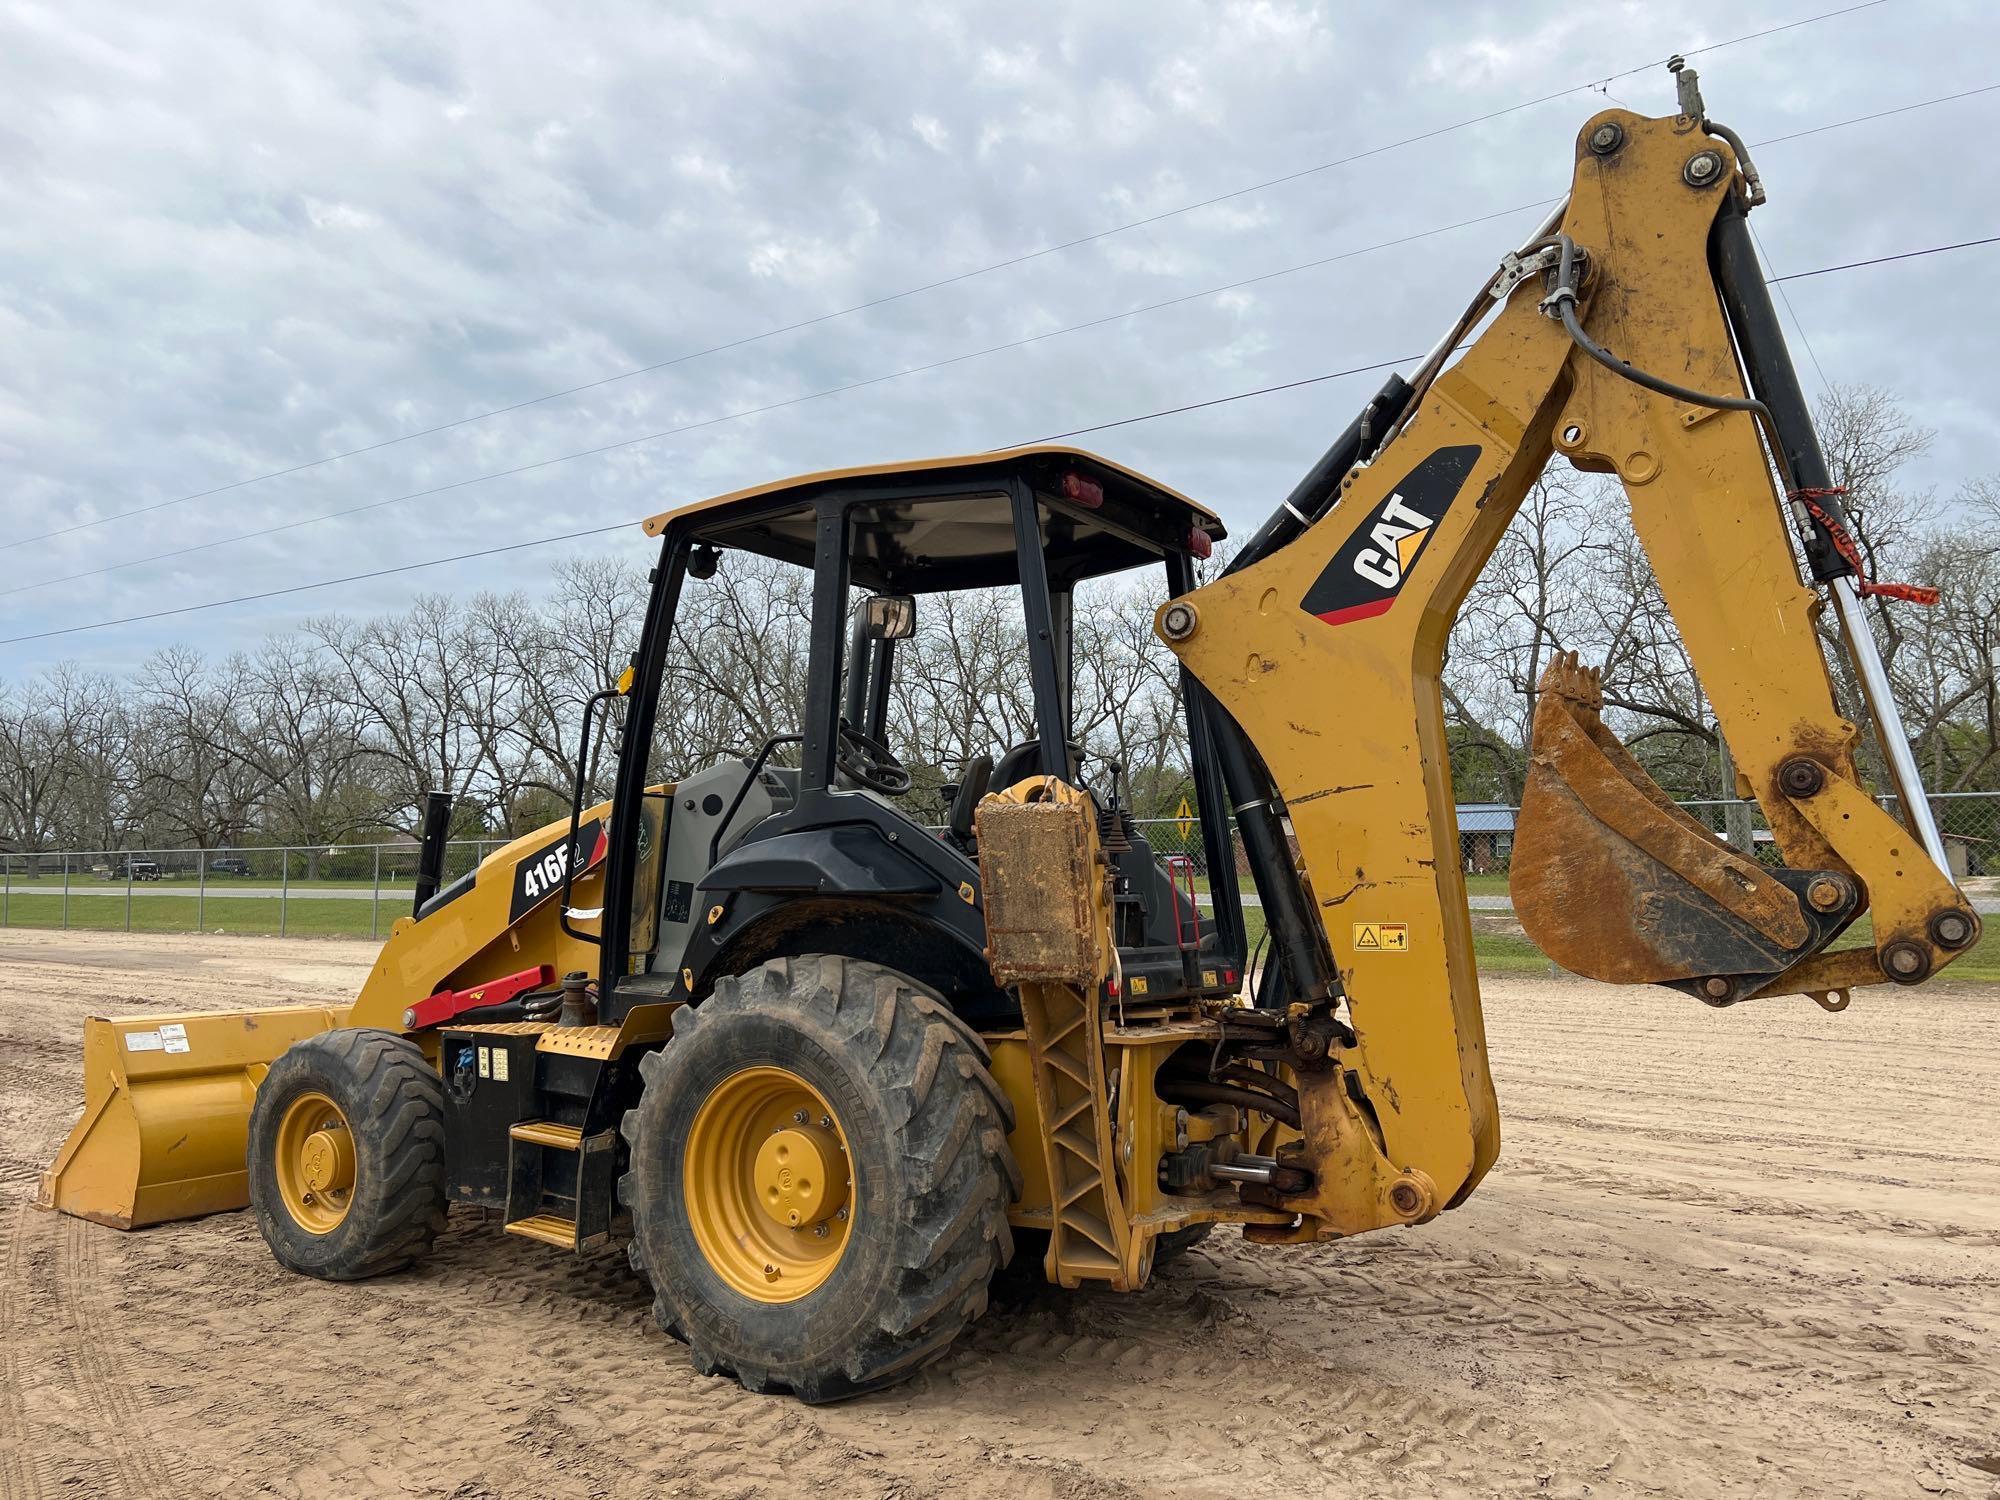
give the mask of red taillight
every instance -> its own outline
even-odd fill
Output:
[[[1101,508],[1104,502],[1104,493],[1102,485],[1071,470],[1062,475],[1060,484],[1061,494],[1068,500],[1091,509]]]
[[[1106,982],[1106,993],[1108,998],[1117,999],[1120,993],[1119,980],[1109,978]]]
[[[1223,978],[1226,985],[1234,986],[1237,982],[1237,978],[1236,971],[1232,968],[1225,968],[1223,971]]]
[[[1214,550],[1212,540],[1206,531],[1197,526],[1191,528],[1188,537],[1187,547],[1191,555],[1198,559],[1208,559]]]

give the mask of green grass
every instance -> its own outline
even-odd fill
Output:
[[[197,928],[197,899],[193,896],[135,895],[130,903],[129,930],[143,932],[221,931],[233,935],[279,935],[281,903],[277,897],[231,898],[211,892],[202,909],[201,928]],[[366,901],[314,899],[309,896],[284,902],[284,935],[300,937],[370,937],[372,905]],[[127,904],[123,891],[79,893],[73,889],[68,902],[68,927],[73,930],[120,931],[128,929]],[[3,905],[6,926],[60,929],[64,922],[61,892],[24,894],[16,889]],[[388,900],[386,891],[380,914],[380,934],[385,937],[394,919],[407,912],[407,901]]]
[[[1524,937],[1475,932],[1473,946],[1478,967],[1484,973],[1549,972],[1549,959]],[[1267,931],[1262,909],[1244,908],[1247,947],[1253,955]]]
[[[141,932],[221,931],[235,936],[279,935],[281,902],[275,897],[232,897],[211,888],[203,908],[201,930],[196,925],[197,901],[193,895],[133,895],[129,930]],[[284,932],[289,937],[371,937],[371,902],[293,896],[285,905]],[[1473,950],[1482,973],[1548,973],[1549,961],[1525,936],[1477,931]],[[127,931],[125,892],[71,888],[68,925],[72,930]],[[15,888],[4,904],[5,926],[58,929],[64,924],[61,892]],[[1943,971],[1946,977],[1959,981],[2000,982],[2000,923],[1990,924],[1978,944]],[[406,913],[408,892],[384,887],[377,934],[385,937],[396,918]],[[1835,950],[1869,946],[1873,940],[1871,924],[1864,918],[1837,941]],[[1262,909],[1252,907],[1244,910],[1249,947],[1253,953],[1266,931]],[[1472,877],[1476,880],[1504,881],[1504,877]]]
[[[1986,924],[1978,943],[1941,971],[1941,978],[1962,981],[2000,981],[2000,922]],[[1873,946],[1872,921],[1865,916],[1839,937],[1829,952]]]
[[[1524,935],[1475,931],[1472,946],[1481,973],[1550,973],[1550,960]],[[1987,925],[1978,944],[1941,972],[1941,977],[1962,982],[2000,982],[2000,920]],[[1871,921],[1864,917],[1838,939],[1830,952],[1873,945]],[[1261,908],[1244,908],[1249,950],[1254,953],[1266,930]],[[1482,893],[1479,882],[1491,882],[1494,894],[1505,890],[1506,876],[1470,876],[1467,883],[1475,893]]]
[[[287,883],[275,869],[268,876],[208,874],[206,891],[226,895],[232,887],[265,888],[287,887],[292,891],[337,890],[370,890],[374,884],[372,878],[305,880],[295,872]],[[126,883],[122,875],[115,879],[105,879],[98,873],[72,870],[69,883],[72,894],[122,894]],[[14,891],[61,892],[61,874],[28,876],[15,872],[8,883]],[[134,888],[141,894],[148,890],[174,889],[195,892],[203,886],[196,876],[175,874],[153,881],[135,881]],[[395,892],[407,897],[414,889],[413,876],[384,874],[380,888],[385,896]],[[464,871],[448,872],[447,879]]]

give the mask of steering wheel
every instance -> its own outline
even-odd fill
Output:
[[[852,726],[843,719],[840,723],[836,751],[837,766],[841,773],[861,786],[889,796],[898,796],[910,792],[913,777],[886,745]]]

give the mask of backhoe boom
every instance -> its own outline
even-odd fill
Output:
[[[1975,940],[1979,923],[1919,831],[1899,825],[1858,783],[1853,754],[1858,729],[1837,709],[1816,623],[1823,603],[1801,576],[1787,522],[1802,515],[1809,563],[1840,604],[1856,598],[1851,568],[1826,535],[1840,520],[1811,431],[1780,433],[1771,406],[1805,420],[1773,319],[1759,327],[1737,244],[1748,187],[1731,140],[1693,114],[1654,120],[1613,109],[1590,120],[1578,137],[1573,191],[1548,233],[1511,258],[1491,293],[1500,306],[1461,360],[1427,366],[1390,442],[1339,478],[1335,504],[1266,526],[1289,539],[1159,610],[1158,631],[1230,720],[1220,728],[1288,812],[1309,931],[1275,934],[1274,948],[1320,949],[1334,972],[1285,992],[1295,1024],[1345,1003],[1324,1067],[1299,1077],[1308,1142],[1320,1116],[1314,1190],[1279,1202],[1307,1216],[1296,1233],[1347,1233],[1428,1216],[1466,1195],[1498,1151],[1439,682],[1446,640],[1461,603],[1522,500],[1552,456],[1622,480],[1633,520],[1740,771],[1767,814],[1785,869],[1741,856],[1674,808],[1598,720],[1595,676],[1565,657],[1543,682],[1514,866],[1517,910],[1530,935],[1565,966],[1596,977],[1673,984],[1719,1005],[1766,993],[1921,980]],[[1874,949],[1823,958],[1823,947],[1867,907],[1874,912]],[[1230,788],[1247,825],[1271,799],[1253,780]],[[1891,749],[1904,743],[1885,691],[1871,706]],[[1766,386],[1791,383],[1776,402],[1745,391],[1738,355]],[[1780,453],[1788,497],[1774,487],[1760,421]],[[1291,871],[1264,869],[1259,884],[1285,885]],[[1856,647],[1865,682],[1873,645]]]

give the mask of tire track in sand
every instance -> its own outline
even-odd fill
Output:
[[[10,1194],[0,1217],[0,1236],[5,1236],[0,1258],[0,1340],[0,1493],[37,1500],[54,1492],[45,1457],[30,1451],[25,1392],[26,1360],[20,1313],[21,1291],[25,1284],[24,1219],[32,1211],[25,1196]]]
[[[164,1457],[153,1438],[143,1404],[121,1378],[109,1351],[111,1334],[101,1314],[105,1280],[97,1255],[99,1237],[111,1231],[79,1219],[63,1217],[56,1243],[58,1304],[68,1327],[76,1391],[85,1406],[85,1422],[123,1493],[134,1500],[181,1496],[189,1491],[176,1464]]]

